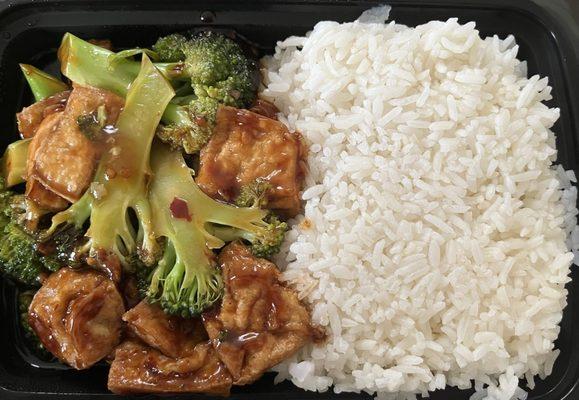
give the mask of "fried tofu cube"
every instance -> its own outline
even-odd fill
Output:
[[[75,86],[71,93],[66,106],[58,123],[49,134],[44,135],[36,140],[34,155],[29,171],[29,176],[37,180],[52,191],[67,200],[73,202],[80,198],[91,182],[99,154],[99,146],[84,135],[78,125],[78,118],[95,112],[100,106],[104,106],[108,124],[115,124],[124,103],[123,99],[113,93],[100,89],[89,87]]]
[[[183,393],[202,393],[222,395],[229,394],[232,381],[229,373],[220,361],[211,345],[207,342],[199,343],[183,357],[176,359],[165,356],[160,352],[136,340],[126,340],[115,350],[115,357],[110,368],[108,380],[108,387],[113,393],[125,395],[136,393],[172,394]]]
[[[220,107],[217,114],[217,120],[213,135],[208,144],[201,150],[199,174],[196,181],[205,193],[212,197],[231,202],[239,193],[241,187],[260,179],[270,182],[271,188],[267,195],[268,207],[287,217],[295,216],[301,208],[299,193],[302,188],[305,171],[306,148],[302,142],[299,134],[290,132],[283,123],[253,112],[229,107]]]
[[[63,111],[70,95],[71,91],[67,90],[56,94],[22,109],[22,111],[16,114],[19,131],[24,139],[34,137],[40,125],[45,118],[52,114]]]
[[[144,300],[135,307],[125,313],[123,317],[123,321],[127,322],[128,329],[136,336],[150,346],[155,348],[167,356],[175,358],[179,357],[190,343],[195,344],[207,339],[206,333],[199,319],[186,319],[175,316],[170,316],[164,313],[162,309],[156,304],[150,304]]]
[[[80,271],[65,267],[49,276],[34,297],[29,309],[29,322],[46,349],[62,361],[77,369],[87,369],[111,353],[120,340],[122,317],[124,310],[123,301],[114,283],[102,274],[91,270]]]
[[[254,257],[246,246],[239,243],[231,243],[221,253],[218,260],[223,270],[225,287],[225,292],[221,307],[203,314],[204,325],[219,357],[232,375],[234,384],[239,385],[248,384],[258,379],[264,372],[293,354],[312,339],[317,333],[310,323],[310,315],[293,290],[283,286],[279,281],[279,272],[276,266],[267,260]]]

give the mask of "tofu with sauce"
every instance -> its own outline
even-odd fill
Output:
[[[211,197],[231,202],[235,199],[243,185],[251,183],[258,179],[266,180],[272,187],[267,195],[268,207],[287,217],[295,216],[299,212],[301,205],[299,196],[306,170],[305,163],[306,149],[299,134],[290,132],[283,123],[251,111],[222,106],[218,109],[216,126],[209,142],[201,151],[199,173],[196,180],[203,191]]]
[[[77,369],[87,369],[110,354],[120,341],[122,317],[124,310],[123,300],[114,283],[102,274],[91,270],[75,270],[65,267],[49,276],[34,297],[29,309],[29,322],[46,349],[62,361]]]
[[[184,350],[191,344],[195,344],[208,339],[200,319],[186,319],[175,316],[170,316],[164,313],[162,309],[156,304],[149,304],[145,299],[136,306],[125,313],[123,319],[127,324],[127,328],[137,337],[150,346],[155,348],[165,355],[171,357],[176,358],[182,355]]]
[[[89,87],[75,86],[71,93],[66,106],[59,120],[50,133],[34,139],[34,151],[30,158],[29,177],[38,181],[44,186],[61,197],[71,202],[77,201],[88,187],[92,179],[101,147],[82,133],[78,125],[78,118],[95,112],[103,105],[106,117],[106,124],[114,124],[119,116],[124,103],[122,98],[110,92],[100,89]]]
[[[49,115],[60,112],[64,110],[71,92],[70,89],[56,94],[22,109],[22,111],[16,114],[18,128],[23,138],[30,138],[35,136],[38,129],[41,124]]]
[[[32,173],[37,150],[40,144],[44,142],[48,137],[54,133],[62,119],[63,111],[47,115],[37,128],[34,138],[30,142],[27,161],[27,175],[26,190],[25,194],[27,198],[32,201],[41,209],[54,212],[59,211],[67,207],[68,201],[55,193],[49,189],[37,180]]]
[[[226,247],[221,253],[218,260],[223,271],[225,286],[225,292],[221,307],[203,314],[204,325],[219,357],[231,373],[234,385],[244,385],[255,381],[266,371],[293,354],[308,342],[320,336],[319,331],[311,325],[309,313],[293,291],[279,283],[279,272],[276,266],[267,260],[254,257],[248,248],[240,243],[234,242]]]
[[[181,393],[202,393],[222,395],[229,394],[232,380],[231,376],[218,357],[210,343],[206,341],[198,344],[186,351],[182,357],[176,359],[169,357],[137,340],[127,340],[116,349],[114,359],[109,370],[108,387],[113,393],[125,395],[136,393],[174,394]]]

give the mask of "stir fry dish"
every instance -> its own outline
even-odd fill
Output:
[[[273,104],[257,97],[260,75],[257,60],[237,38],[211,31],[162,36],[151,48],[135,48],[114,52],[109,41],[84,40],[67,32],[58,51],[62,80],[29,65],[20,65],[35,100],[16,115],[21,139],[9,145],[2,159],[0,198],[0,267],[4,275],[20,284],[19,308],[23,335],[40,359],[54,358],[80,371],[101,362],[110,364],[108,387],[114,394],[198,392],[227,395],[233,385],[247,385],[312,341],[322,340],[325,334],[312,323],[309,310],[292,288],[284,284],[272,257],[279,251],[288,227],[286,221],[301,211],[300,193],[307,171],[305,146],[301,137],[277,119],[278,111]]]

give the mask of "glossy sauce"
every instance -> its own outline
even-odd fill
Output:
[[[278,121],[277,114],[279,113],[279,109],[272,103],[268,101],[260,99],[257,99],[249,110],[253,112]]]

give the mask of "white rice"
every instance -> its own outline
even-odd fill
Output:
[[[280,108],[288,126],[303,133],[310,146],[310,171],[303,194],[306,212],[295,220],[279,263],[286,266],[284,276],[312,306],[314,322],[326,328],[329,336],[326,344],[308,347],[277,367],[278,380],[288,379],[303,389],[376,393],[379,399],[410,398],[449,386],[478,389],[472,399],[526,398],[517,378],[525,379],[532,389],[535,375],[543,378],[550,373],[559,350],[553,350],[566,300],[569,270],[578,241],[575,176],[552,163],[556,160],[555,138],[551,129],[560,112],[542,103],[551,98],[547,78],[526,77],[526,64],[516,59],[517,49],[513,36],[480,38],[473,22],[461,25],[454,18],[409,28],[400,24],[319,22],[306,37],[291,37],[278,44],[274,56],[263,61],[266,86],[261,93]]]

